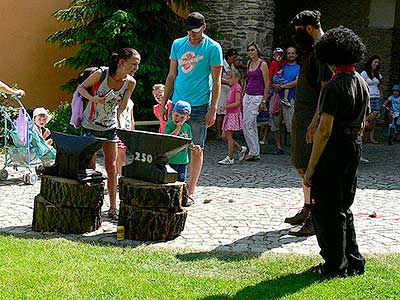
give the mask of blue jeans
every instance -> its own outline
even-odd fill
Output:
[[[177,173],[178,171],[178,176],[177,181],[181,182],[185,182],[186,180],[188,165],[186,164],[169,164]]]
[[[196,106],[192,106],[191,109],[191,113],[189,121],[187,123],[191,126],[192,132],[192,139],[194,144],[199,145],[203,149],[204,149],[206,140],[207,130],[205,121],[205,117],[207,113],[209,108],[209,104],[204,104],[206,105]],[[172,113],[174,110],[174,104],[170,112],[169,116],[169,120],[171,120]]]

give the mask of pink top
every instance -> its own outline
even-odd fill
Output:
[[[235,100],[237,92],[241,93],[242,90],[240,85],[237,83],[231,87],[228,93],[228,96],[226,104],[232,104],[236,102],[236,100]],[[227,108],[226,111],[227,114],[232,113],[236,113],[241,111],[241,107],[240,105],[232,108]]]
[[[160,123],[159,133],[164,133],[164,129],[168,121],[164,121],[163,117],[161,115],[161,108],[160,104],[157,104],[153,106],[153,112],[155,116],[159,119]],[[172,105],[172,101],[170,100],[168,100],[166,105],[168,110],[168,114],[170,112]]]

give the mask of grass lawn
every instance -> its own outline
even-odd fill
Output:
[[[325,281],[320,280],[318,276],[305,272],[309,267],[320,262],[320,257],[289,255],[265,254],[260,258],[216,253],[195,253],[164,251],[142,248],[127,248],[68,241],[63,239],[53,239],[47,240],[18,238],[11,236],[0,235],[0,299],[48,299],[179,299],[225,300],[238,299],[254,300],[269,299],[368,299],[400,299],[400,255],[378,256],[367,256],[368,262],[367,271],[363,276]]]

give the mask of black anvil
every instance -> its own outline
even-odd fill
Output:
[[[122,168],[122,175],[126,177],[156,183],[171,183],[177,181],[177,172],[168,165],[168,159],[180,151],[184,149],[191,143],[191,139],[177,136],[135,130],[131,131],[121,130],[117,130],[117,135],[133,155],[133,161]]]
[[[52,132],[52,136],[57,153],[54,165],[43,169],[42,173],[46,175],[50,175],[79,180],[81,183],[92,182],[100,182],[107,178],[101,173],[90,168],[89,164],[95,152],[97,152],[102,146],[106,140],[92,137],[79,136],[56,132]]]

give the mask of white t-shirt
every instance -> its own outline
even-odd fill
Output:
[[[370,97],[372,98],[376,98],[380,97],[380,91],[378,87],[380,81],[381,80],[375,77],[372,79],[369,77],[366,71],[362,71],[361,74],[360,74],[367,83],[369,87],[370,93]],[[382,80],[382,76],[380,73],[379,75]]]
[[[122,120],[121,126],[120,129],[130,130],[134,129],[132,127],[132,115],[134,104],[132,100],[130,99],[129,98],[128,103],[126,108],[121,114],[120,120]]]

